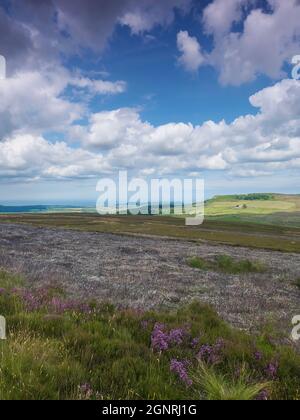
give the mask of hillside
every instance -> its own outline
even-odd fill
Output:
[[[289,195],[269,193],[265,194],[231,195],[225,196],[217,196],[206,202],[205,211],[206,217],[211,218],[217,217],[218,220],[229,221],[253,222],[265,224],[274,224],[276,225],[300,227],[300,195]]]

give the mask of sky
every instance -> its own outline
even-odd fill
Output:
[[[93,202],[97,196],[96,185],[100,178],[115,178],[120,170],[127,170],[130,176],[147,178],[180,178],[199,177],[205,179],[206,195],[260,192],[300,193],[300,71],[292,61],[294,56],[300,56],[300,0],[100,0],[99,0],[0,0],[0,53],[6,60],[6,78],[0,81],[0,203],[70,203]]]

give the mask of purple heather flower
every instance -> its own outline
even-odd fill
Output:
[[[153,349],[157,351],[163,351],[168,350],[169,347],[173,345],[178,345],[182,344],[185,337],[188,333],[182,328],[178,328],[170,330],[170,332],[166,331],[166,326],[163,324],[156,323],[153,330],[151,338],[151,344]]]
[[[262,352],[258,351],[257,350],[254,354],[254,357],[256,361],[261,361],[263,359],[263,355]]]
[[[190,386],[193,384],[192,380],[190,379],[187,372],[188,362],[186,361],[180,361],[176,359],[172,359],[170,365],[170,371],[175,373],[179,376],[180,380],[184,383],[189,387]]]
[[[191,346],[192,348],[196,348],[199,344],[200,343],[200,339],[198,338],[194,338],[191,342]]]
[[[213,350],[212,346],[206,345],[202,345],[198,354],[198,356],[201,360],[212,354]]]
[[[63,313],[65,308],[64,304],[59,298],[55,298],[55,297],[51,300],[50,304],[57,313]]]
[[[169,340],[168,338],[169,343],[175,344],[179,345],[182,344],[184,337],[186,334],[186,332],[181,328],[177,328],[179,329],[174,329],[170,331],[169,336]]]
[[[50,309],[52,309],[57,313],[62,314],[66,312],[70,312],[72,311],[85,313],[89,313],[91,311],[90,310],[89,306],[85,304],[78,301],[69,300],[65,301],[60,299],[61,298],[53,298],[50,303]]]
[[[23,293],[21,297],[24,303],[27,310],[32,311],[37,310],[41,308],[41,304],[37,296],[34,295],[34,294],[27,290],[26,289]]]
[[[91,398],[93,394],[93,390],[90,384],[87,383],[80,386],[79,385],[79,390],[80,394],[83,399],[87,400],[91,399]]]
[[[215,364],[219,362],[221,358],[221,353],[224,348],[225,344],[226,343],[222,340],[218,340],[215,345],[211,346],[212,345],[203,345],[201,346],[198,354],[197,353],[197,358],[200,360],[210,364]]]
[[[278,362],[271,362],[266,368],[265,370],[266,374],[269,378],[274,380],[275,379],[277,378],[279,366]]]
[[[164,324],[162,324],[156,323],[153,330],[151,338],[151,344],[153,349],[157,351],[164,351],[168,349],[169,347],[169,338],[168,334],[164,331],[166,329],[165,328]]]
[[[34,311],[38,310],[45,309],[51,312],[54,311],[55,313],[62,314],[68,311],[73,311],[85,313],[90,313],[91,311],[90,306],[80,301],[70,300],[63,300],[59,297],[51,297],[50,288],[41,288],[32,291],[25,289],[13,289],[12,292],[15,295],[21,298],[25,306],[28,311]]]
[[[86,392],[84,393],[91,391],[92,389],[90,384],[86,383],[86,384],[81,385],[80,389],[82,390],[80,391]]]
[[[269,399],[269,392],[267,390],[263,390],[263,392],[262,390],[258,396],[257,396],[256,400],[259,401],[268,401]]]

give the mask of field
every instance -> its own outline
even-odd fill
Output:
[[[205,212],[208,219],[231,222],[255,223],[279,226],[284,226],[298,228],[300,227],[300,195],[290,195],[271,194],[262,196],[269,199],[247,199],[247,196],[220,196],[206,202]],[[253,198],[261,196],[257,194]]]

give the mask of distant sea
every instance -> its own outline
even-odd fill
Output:
[[[89,206],[78,206],[56,205],[0,205],[0,214],[27,213],[50,213],[73,212],[94,212],[96,211],[95,207]]]
[[[95,206],[89,205],[77,205],[79,206],[71,205],[0,205],[0,214],[7,214],[30,213],[35,214],[39,213],[43,214],[60,213],[96,213],[97,211]],[[141,210],[145,208],[151,213],[150,206],[146,204],[139,207]],[[174,208],[174,204],[171,204],[171,209]],[[156,205],[155,208],[159,208],[159,205]],[[152,205],[152,211],[154,208]],[[130,205],[128,207],[130,210]]]

